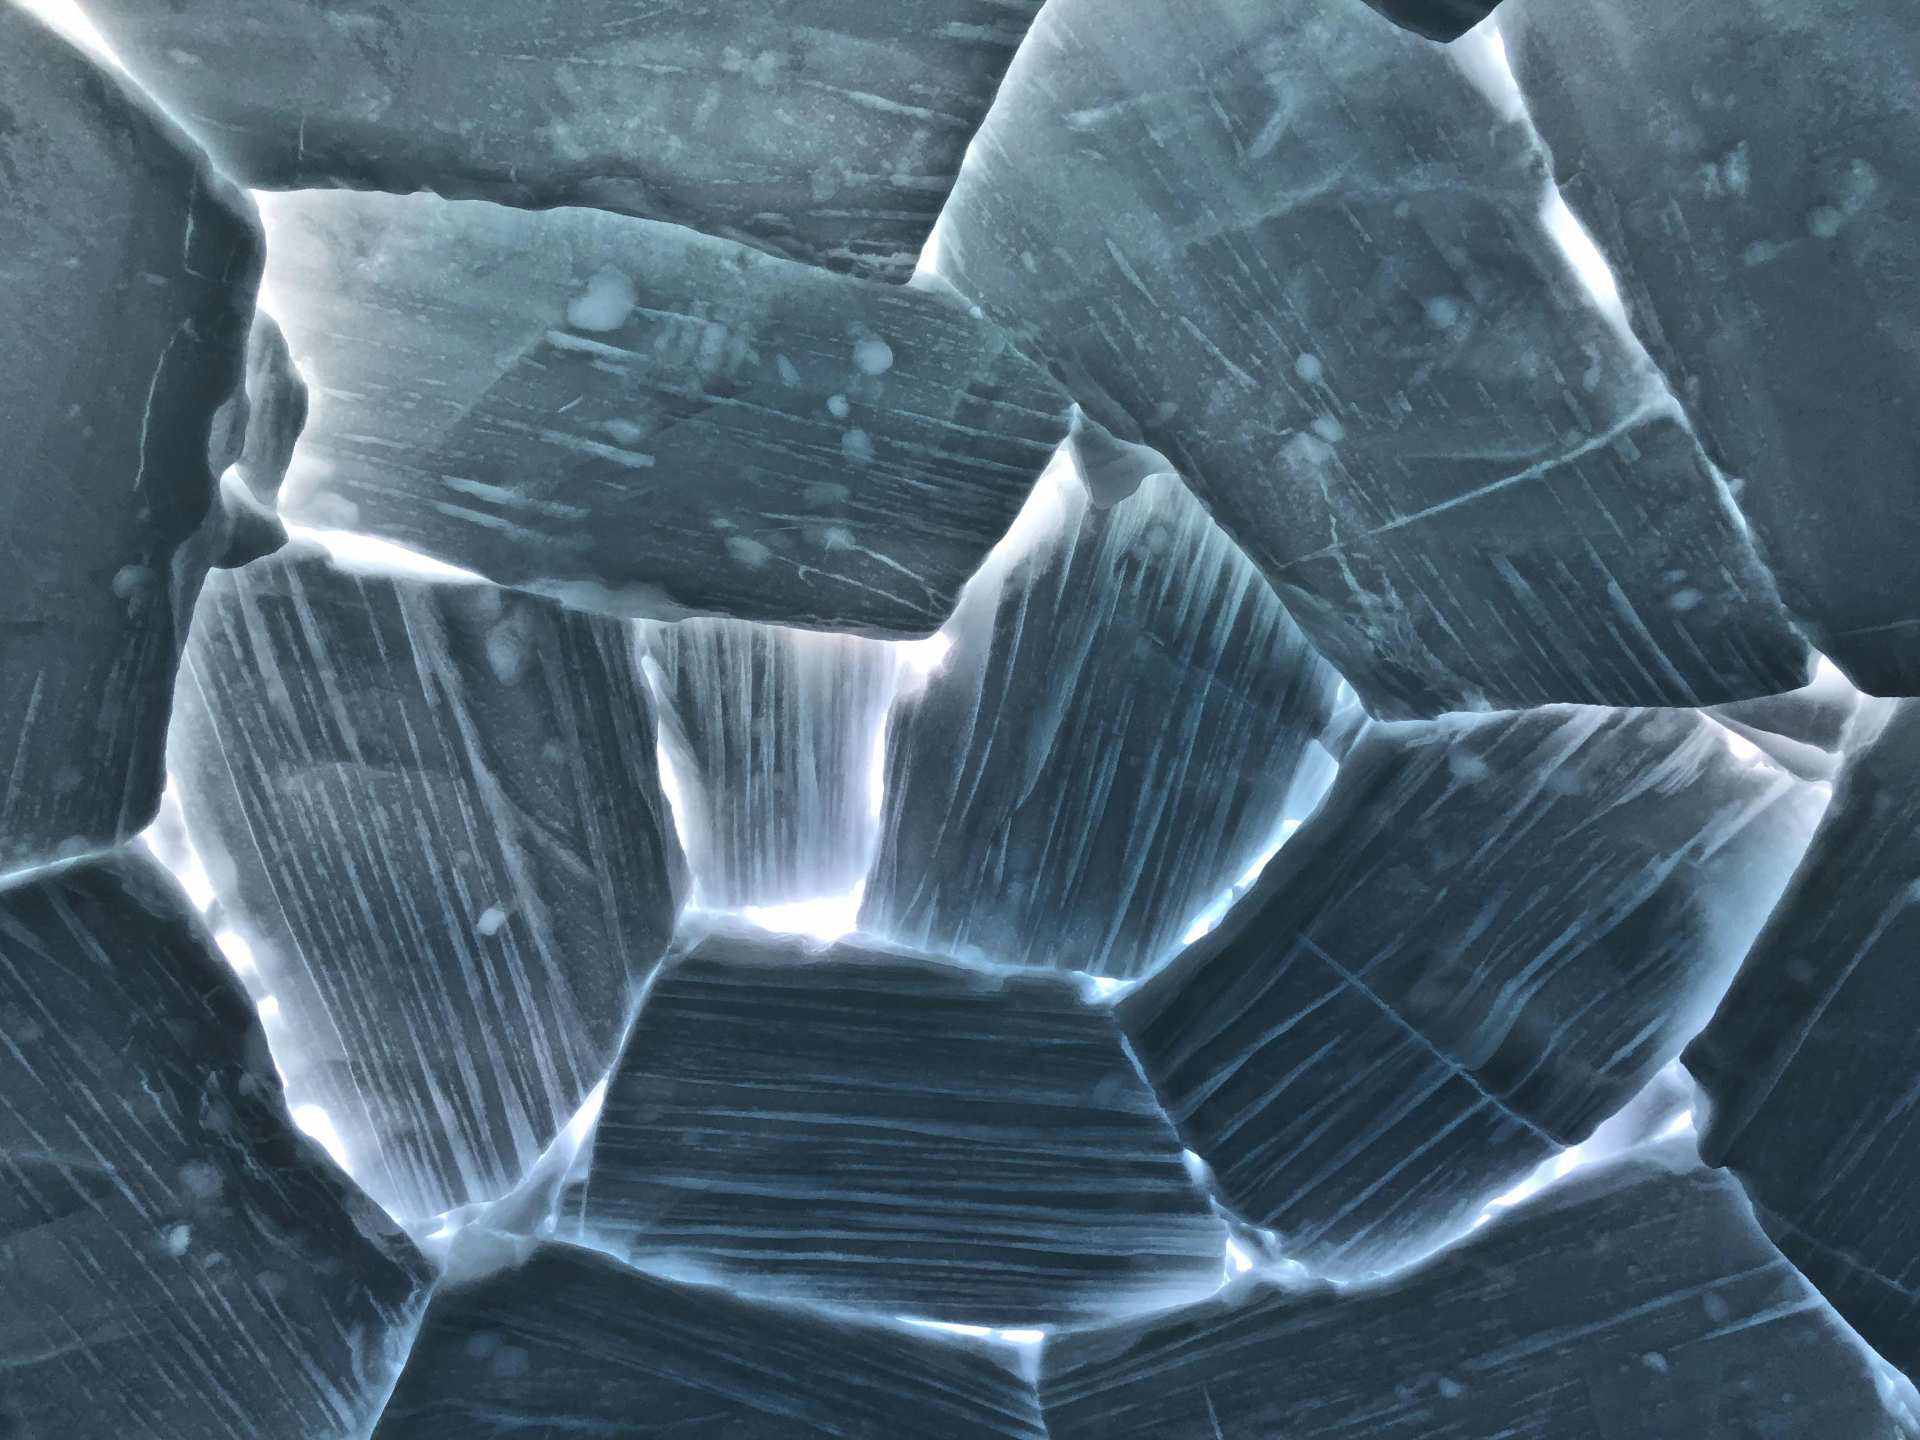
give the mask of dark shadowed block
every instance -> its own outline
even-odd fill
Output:
[[[377,1413],[425,1296],[426,1266],[393,1224],[292,1127],[261,1029],[244,994],[174,885],[153,863],[123,852],[0,890],[0,1435],[16,1440],[258,1440],[263,1437],[357,1440]]]
[[[478,202],[323,192],[270,198],[265,206],[279,319],[319,395],[283,499],[289,517],[319,526],[362,530],[585,609],[644,619],[706,614],[891,636],[925,635],[946,621],[961,587],[1006,530],[1070,424],[1067,398],[996,330],[948,294],[839,277],[669,226],[582,209],[526,212]]]
[[[1868,1354],[1760,1232],[1735,1184],[1709,1171],[1680,1169],[1678,1152],[1657,1151],[1575,1179],[1416,1269],[1372,1289],[1286,1293],[1248,1283],[1201,1305],[1150,1320],[1058,1337],[1043,1352],[1039,1391],[1051,1440],[1215,1440],[1222,1436],[1407,1440],[1673,1440],[1679,1437],[1840,1437],[1892,1440],[1912,1434],[1882,1401]]]
[[[1904,0],[1747,0],[1738,4],[1674,4],[1664,0],[1513,0],[1499,12],[1520,80],[1571,202],[1615,265],[1634,326],[1673,379],[1714,459],[1741,479],[1736,497],[1813,641],[1870,694],[1920,694],[1920,590],[1913,582],[1920,531],[1920,430],[1911,401],[1920,373],[1920,116],[1910,101],[1920,82],[1920,9]]]
[[[1109,0],[1057,0],[1043,11],[1002,88],[943,221],[942,273],[1051,368],[1098,421],[1165,454],[1279,592],[1308,636],[1376,714],[1392,718],[1553,703],[1705,704],[1763,695],[1804,683],[1809,659],[1726,492],[1643,350],[1586,287],[1542,216],[1551,194],[1545,152],[1499,76],[1486,36],[1445,48],[1392,27],[1360,3],[1275,4],[1270,0],[1142,0],[1117,24]]]
[[[679,854],[656,768],[655,725],[624,626],[485,585],[347,572],[305,544],[210,581],[195,619],[169,757],[189,824],[232,928],[249,952],[256,992],[278,1001],[277,1054],[296,1100],[323,1108],[346,1146],[349,1171],[396,1213],[415,1218],[504,1193],[573,1114],[614,1058],[633,986],[660,956],[675,920]]]
[[[251,206],[144,96],[11,4],[0,13],[0,455],[0,872],[117,844],[150,821],[159,800],[168,706],[188,612],[218,544],[216,414],[240,385],[261,245]]]
[[[1014,543],[969,589],[945,635],[952,643],[922,677],[909,664],[888,726],[881,845],[860,918],[863,929],[909,946],[1006,962],[1132,978],[1155,968],[1175,951],[1197,916],[1268,854],[1316,801],[1333,765],[1314,739],[1327,723],[1338,678],[1311,648],[1259,574],[1172,474],[1154,474],[1111,508],[1095,509],[1072,474],[1054,472],[1042,485]]]
[[[1870,717],[1885,729],[1847,758],[1827,820],[1712,1024],[1687,1051],[1686,1060],[1709,1100],[1700,1153],[1739,1174],[1778,1243],[1870,1343],[1909,1374],[1920,1374],[1920,1217],[1910,1200],[1920,1176],[1920,1122],[1912,1105],[1920,1080],[1920,969],[1920,704],[1903,703]]]
[[[1440,41],[1452,41],[1482,21],[1493,11],[1499,0],[1365,0],[1378,12],[1417,34]]]
[[[533,207],[575,204],[627,212],[740,239],[797,260],[899,280],[909,275],[973,135],[1040,0],[778,0],[754,5],[573,0],[558,6],[423,0],[345,8],[326,0],[96,0],[86,10],[134,73],[200,136],[224,169],[247,185],[278,189],[326,186],[484,198]]]
[[[650,989],[606,1096],[587,1182],[573,1199],[584,1238],[655,1268],[720,1279],[743,1291],[800,1296],[871,1311],[998,1327],[1046,1324],[1204,1295],[1219,1282],[1225,1234],[1189,1178],[1176,1137],[1128,1060],[1110,1013],[1062,977],[968,969],[926,957],[841,945],[823,952],[764,934],[721,932],[666,968]]]
[[[753,1304],[716,1287],[679,1285],[631,1270],[604,1255],[567,1246],[548,1246],[522,1268],[436,1295],[412,1355],[375,1434],[376,1440],[524,1440],[533,1436],[670,1436],[682,1440],[1045,1440],[1032,1385],[1016,1373],[1017,1353],[921,1329],[869,1324],[804,1308]]]
[[[1356,1275],[1402,1263],[1461,1229],[1481,1206],[1557,1147],[1578,1142],[1635,1095],[1709,1018],[1817,822],[1827,791],[1782,772],[1704,718],[1680,712],[1557,708],[1515,715],[1372,728],[1347,755],[1330,796],[1219,926],[1118,1007],[1135,1054],[1191,1147],[1212,1165],[1222,1195],[1248,1221],[1275,1229],[1281,1250],[1327,1275]]]

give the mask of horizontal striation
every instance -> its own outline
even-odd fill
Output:
[[[1275,587],[1307,634],[1374,713],[1393,719],[1551,703],[1707,705],[1801,685],[1810,660],[1723,486],[1646,355],[1583,282],[1543,215],[1552,197],[1546,156],[1524,115],[1490,80],[1498,65],[1482,36],[1450,51],[1393,27],[1358,3],[1276,6],[1264,0],[1150,0],[1116,27],[1103,0],[1059,0],[1045,9],[994,104],[942,223],[941,272],[1058,374],[1098,421],[1165,454]]]
[[[1920,600],[1912,580],[1920,527],[1920,434],[1909,399],[1920,382],[1920,285],[1920,120],[1911,99],[1920,82],[1920,10],[1905,0],[1751,0],[1739,5],[1683,5],[1664,0],[1512,0],[1499,12],[1522,87],[1573,205],[1615,265],[1634,326],[1674,381],[1714,458],[1743,479],[1737,500],[1812,640],[1868,693],[1920,694]]]
[[[754,1304],[712,1287],[678,1285],[635,1272],[600,1254],[567,1246],[546,1246],[521,1268],[437,1294],[397,1389],[375,1433],[375,1440],[486,1440],[494,1437],[583,1435],[711,1440],[1045,1440],[1032,1387],[995,1348],[927,1331],[867,1324],[802,1308]]]
[[[1413,1440],[1668,1440],[1675,1437],[1825,1435],[1882,1440],[1911,1435],[1883,1404],[1868,1354],[1759,1232],[1736,1186],[1711,1172],[1679,1169],[1677,1153],[1655,1152],[1579,1178],[1377,1289],[1290,1293],[1248,1283],[1196,1307],[1133,1323],[1058,1337],[1044,1350],[1039,1388],[1051,1440],[1213,1440],[1223,1436]]]
[[[305,544],[210,581],[196,615],[169,753],[188,824],[243,953],[257,998],[274,997],[278,1019],[270,1032],[296,1100],[323,1108],[345,1144],[350,1172],[394,1213],[415,1218],[505,1193],[573,1115],[615,1056],[633,985],[659,958],[675,921],[680,858],[656,768],[655,724],[624,626],[483,585],[350,573]]]
[[[1908,1373],[1920,1375],[1920,1219],[1910,1202],[1920,1148],[1920,1033],[1913,1022],[1920,993],[1914,962],[1920,931],[1920,702],[1872,707],[1879,733],[1849,754],[1827,819],[1719,1012],[1684,1057],[1709,1102],[1701,1147],[1704,1158],[1739,1174],[1776,1241],[1871,1344]]]
[[[381,1212],[340,1177],[317,1148],[293,1130],[262,1034],[245,997],[171,881],[152,863],[125,851],[0,890],[0,1432],[14,1440],[251,1440],[358,1440],[378,1410],[425,1297],[426,1265]]]
[[[1558,1147],[1579,1142],[1643,1088],[1709,1018],[1817,824],[1827,791],[1777,769],[1706,718],[1683,712],[1551,708],[1522,714],[1374,727],[1348,752],[1329,798],[1219,926],[1118,1007],[1134,1051],[1189,1146],[1210,1163],[1223,1196],[1248,1221],[1275,1229],[1281,1250],[1326,1274],[1357,1275],[1403,1263],[1462,1228],[1483,1204]]]
[[[945,0],[881,6],[866,0],[783,0],[768,6],[590,0],[535,7],[439,0],[344,8],[325,0],[90,0],[85,10],[135,75],[208,145],[224,170],[248,185],[280,190],[328,186],[491,199],[526,206],[591,205],[731,236],[796,260],[898,280],[909,276],[973,135],[1040,0]]]
[[[679,787],[675,810],[696,886],[695,903],[713,909],[790,904],[852,892],[866,876],[874,854],[880,778],[875,765],[899,664],[894,646],[861,637],[824,634],[740,621],[692,620],[673,623],[644,622],[637,627],[636,650],[660,694],[663,741]]]
[[[891,636],[924,636],[944,623],[962,586],[1006,530],[1068,427],[1068,400],[993,328],[948,295],[839,277],[673,227],[579,208],[534,212],[435,198],[315,192],[267,199],[266,210],[281,322],[315,389],[314,415],[282,500],[291,519],[364,531],[582,608],[639,619],[707,614]]]
[[[863,930],[911,947],[1128,978],[1152,970],[1176,950],[1197,915],[1265,858],[1316,800],[1333,766],[1314,739],[1328,723],[1338,678],[1309,646],[1265,582],[1171,473],[1152,474],[1111,508],[1093,508],[1082,485],[1057,471],[1039,491],[1014,543],[970,588],[946,633],[950,648],[920,684],[906,678],[889,722],[880,849],[860,918]]]
[[[997,1327],[1042,1324],[1207,1293],[1219,1280],[1224,1232],[1189,1179],[1176,1138],[1130,1064],[1108,1011],[1085,1002],[1075,982],[1053,976],[972,970],[920,957],[843,945],[818,953],[797,942],[720,932],[665,968],[650,990],[608,1091],[586,1184],[571,1201],[585,1238],[650,1267],[721,1278],[744,1290],[800,1296],[868,1310]]]
[[[160,797],[167,712],[188,613],[209,563],[222,557],[226,519],[217,489],[217,415],[241,383],[262,242],[252,207],[151,102],[18,7],[0,8],[5,103],[0,108],[0,477],[0,873],[118,844],[152,820]]]

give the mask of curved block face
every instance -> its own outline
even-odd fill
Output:
[[[940,271],[1052,370],[1097,421],[1166,455],[1275,588],[1318,649],[1383,719],[1546,704],[1700,705],[1765,695],[1804,683],[1810,660],[1717,475],[1643,350],[1586,287],[1542,216],[1551,197],[1546,156],[1520,108],[1483,90],[1487,40],[1474,67],[1353,3],[1278,6],[1265,0],[1151,0],[1116,24],[1104,0],[1063,0],[1045,9],[1003,86],[943,221]]]
[[[436,0],[344,10],[326,0],[95,0],[86,11],[135,74],[201,137],[225,171],[250,186],[434,192],[534,207],[579,204],[634,214],[735,238],[789,258],[889,279],[906,279],[942,205],[964,152],[1040,0],[782,0],[754,7],[675,0],[639,8],[613,0],[540,7]]]
[[[715,615],[884,636],[925,636],[946,621],[962,586],[1005,532],[1069,426],[1068,399],[996,330],[948,295],[839,277],[672,227],[578,208],[532,213],[476,202],[323,192],[271,198],[265,204],[281,323],[320,397],[282,499],[289,518],[324,528],[357,529],[584,609],[639,619]]]
[[[388,1219],[292,1127],[256,1016],[185,901],[159,868],[126,852],[0,889],[0,1266],[0,1432],[15,1440],[247,1440],[274,1435],[349,1440],[364,1435],[394,1377],[425,1296],[427,1267]]]
[[[187,615],[214,549],[216,477],[210,458],[216,414],[239,384],[260,260],[260,234],[250,205],[155,107],[89,58],[11,4],[0,11],[5,98],[0,120],[0,528],[0,873],[115,845],[146,825],[158,805],[169,700]]]
[[[1399,25],[1427,38],[1445,42],[1457,39],[1492,13],[1499,0],[1365,0],[1376,10]]]
[[[1132,1049],[1190,1146],[1212,1165],[1223,1198],[1247,1221],[1276,1230],[1279,1249],[1319,1273],[1346,1278],[1392,1268],[1449,1239],[1549,1153],[1582,1140],[1644,1087],[1711,1015],[1817,824],[1827,791],[1727,745],[1728,731],[1686,712],[1564,709],[1372,729],[1350,750],[1328,799],[1218,927],[1118,1006]]]
[[[1039,1392],[1051,1440],[1212,1440],[1215,1436],[1380,1437],[1384,1440],[1566,1440],[1669,1440],[1673,1437],[1827,1435],[1893,1440],[1912,1435],[1883,1403],[1867,1353],[1758,1230],[1736,1185],[1708,1171],[1678,1170],[1679,1156],[1654,1153],[1575,1180],[1401,1276],[1366,1290],[1287,1293],[1248,1282],[1210,1302],[1141,1322],[1060,1336],[1043,1350]]]
[[[787,905],[849,894],[862,883],[873,860],[881,778],[875,763],[898,673],[895,646],[861,637],[813,633],[740,621],[695,620],[638,625],[635,648],[661,699],[663,743],[679,787],[674,806],[695,886],[692,904],[717,910]]]
[[[754,1304],[712,1287],[677,1285],[635,1271],[592,1251],[557,1245],[543,1248],[522,1268],[436,1296],[402,1378],[375,1432],[375,1440],[484,1440],[540,1434],[675,1435],[697,1440],[887,1440],[908,1435],[934,1440],[1045,1440],[1032,1387],[1015,1373],[1012,1352],[921,1330],[866,1324],[804,1308]]]
[[[189,827],[260,994],[276,998],[276,1049],[296,1103],[321,1106],[344,1143],[348,1170],[393,1213],[416,1219],[505,1193],[567,1122],[614,1059],[633,987],[660,956],[676,919],[681,862],[656,768],[656,726],[622,626],[488,586],[350,573],[305,544],[210,580],[195,618],[169,755]]]
[[[242,479],[255,498],[268,507],[273,506],[310,412],[309,390],[294,363],[286,339],[272,317],[260,312],[255,318],[247,349],[246,388],[250,413],[242,449],[236,463]]]
[[[570,1203],[583,1239],[659,1271],[870,1312],[993,1327],[1047,1325],[1196,1298],[1218,1285],[1226,1235],[1187,1173],[1177,1139],[1127,1059],[1111,1015],[1063,977],[971,970],[925,957],[840,944],[823,952],[765,935],[719,932],[664,969],[650,989],[609,1087],[587,1178]]]
[[[1877,737],[1849,754],[1826,821],[1718,1013],[1684,1057],[1708,1100],[1702,1157],[1738,1173],[1775,1240],[1869,1343],[1909,1375],[1920,1374],[1920,1222],[1911,1206],[1917,1136],[1911,1098],[1920,1079],[1920,1046],[1912,1020],[1920,993],[1913,962],[1920,933],[1920,706],[1908,701],[1893,707]]]
[[[1016,552],[999,556],[969,589],[944,637],[952,642],[921,679],[908,669],[888,725],[880,850],[861,913],[862,930],[905,946],[1011,964],[1132,978],[1156,968],[1177,950],[1197,915],[1262,861],[1316,801],[1332,762],[1313,741],[1327,723],[1338,678],[1310,647],[1264,581],[1172,474],[1153,474],[1111,508],[1093,509],[1081,484],[1056,471],[1037,493]]]
[[[1920,544],[1920,432],[1910,399],[1920,381],[1920,285],[1920,123],[1910,99],[1920,80],[1920,11],[1900,0],[1753,0],[1737,5],[1668,4],[1665,0],[1514,0],[1499,12],[1519,80],[1574,207],[1615,266],[1634,325],[1674,382],[1714,459],[1740,479],[1738,502],[1811,638],[1864,691],[1887,696],[1920,694],[1920,594],[1913,585],[1915,545]]]

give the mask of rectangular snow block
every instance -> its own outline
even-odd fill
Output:
[[[926,957],[843,943],[821,952],[796,939],[721,930],[666,967],[650,988],[608,1089],[586,1183],[569,1204],[582,1238],[645,1265],[755,1293],[802,1298],[877,1313],[998,1327],[1043,1325],[1190,1298],[1211,1291],[1222,1273],[1225,1233],[1190,1178],[1172,1130],[1128,1060],[1112,1016],[1063,976],[974,970]]]

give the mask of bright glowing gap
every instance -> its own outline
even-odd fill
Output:
[[[249,942],[239,932],[229,929],[224,929],[215,933],[214,938],[216,945],[236,973],[244,976],[257,973],[257,964]]]
[[[917,259],[914,274],[916,278],[932,275],[938,276],[943,247],[942,228],[937,221],[929,234]]]
[[[997,1340],[1003,1343],[1019,1346],[1032,1346],[1042,1344],[1047,1336],[1046,1330],[1035,1328],[996,1329],[990,1327],[952,1322],[945,1322],[903,1315],[894,1317],[897,1322],[908,1326],[964,1336],[969,1338]]]
[[[17,0],[28,13],[35,15],[66,38],[125,73],[127,68],[74,0]]]
[[[820,897],[777,905],[744,907],[741,913],[751,924],[773,933],[805,936],[827,944],[855,930],[866,886],[864,879],[845,894]]]
[[[656,741],[656,765],[661,791],[668,805],[676,836],[683,854],[689,851],[687,828],[686,791],[663,738]],[[649,679],[658,670],[649,656],[643,663],[643,670],[650,666]],[[664,691],[661,686],[655,685],[652,690],[657,704]]]
[[[298,1128],[317,1142],[343,1171],[350,1171],[349,1151],[330,1114],[324,1107],[316,1104],[303,1104],[292,1107],[291,1117]]]
[[[937,672],[953,647],[953,640],[943,630],[920,640],[895,642],[895,650],[908,672],[921,680]]]
[[[873,741],[870,747],[867,774],[867,812],[870,820],[879,821],[883,813],[886,771],[888,719],[883,713],[876,725]]]
[[[343,568],[375,573],[408,575],[431,579],[483,582],[485,578],[475,572],[451,565],[393,543],[355,532],[320,529],[288,524],[286,528],[290,536],[317,543]]]
[[[1202,938],[1218,925],[1235,902],[1253,885],[1276,854],[1301,826],[1302,820],[1291,818],[1282,821],[1277,837],[1242,873],[1233,884],[1227,887],[1197,916],[1182,937],[1181,945],[1189,945]]]
[[[607,1080],[603,1078],[590,1092],[562,1133],[575,1154],[584,1145],[597,1122],[604,1107],[608,1085]]]
[[[1675,1117],[1659,1134],[1658,1138],[1665,1139],[1692,1133],[1695,1128],[1695,1116],[1692,1110],[1688,1109]]]
[[[175,781],[169,776],[166,780],[157,817],[137,838],[150,854],[181,886],[196,911],[205,915],[217,897],[210,873],[187,833]],[[244,968],[229,950],[228,957],[238,970]]]
[[[1627,326],[1626,313],[1615,276],[1599,247],[1571,209],[1557,188],[1551,188],[1543,205],[1542,221],[1597,306],[1622,328]]]

